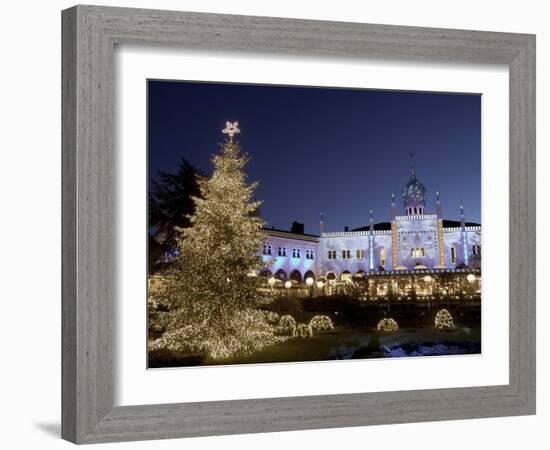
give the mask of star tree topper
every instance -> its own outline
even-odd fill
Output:
[[[228,135],[230,140],[232,141],[235,134],[239,134],[240,133],[240,129],[238,127],[238,121],[232,122],[227,121],[226,123],[226,127],[221,132]]]

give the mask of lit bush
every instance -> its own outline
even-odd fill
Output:
[[[294,318],[290,315],[284,315],[280,318],[279,325],[282,328],[292,328],[296,327],[296,322]]]
[[[265,317],[266,321],[270,324],[276,324],[280,321],[279,320],[280,317],[278,313],[271,311],[266,311],[265,313]]]
[[[296,321],[292,316],[288,315],[284,315],[280,318],[278,326],[277,325],[275,329],[275,333],[280,336],[293,336],[295,332],[296,326]]]
[[[310,320],[309,325],[312,329],[313,330],[324,331],[328,330],[332,330],[334,327],[332,320],[328,316],[324,315],[316,315]]]
[[[449,329],[454,327],[454,324],[452,316],[447,309],[441,309],[436,315],[434,323],[436,329]]]
[[[389,332],[393,332],[398,331],[399,327],[396,321],[392,318],[385,318],[381,320],[380,320],[377,326],[377,330],[380,331]]]
[[[307,324],[301,323],[294,328],[293,335],[295,337],[299,337],[303,338],[308,337],[312,337],[313,335],[313,331],[311,326]]]

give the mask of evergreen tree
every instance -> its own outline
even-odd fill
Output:
[[[199,180],[204,177],[203,173],[190,164],[186,159],[181,158],[177,173],[158,172],[158,181],[152,181],[148,199],[149,227],[157,227],[156,238],[160,243],[164,252],[173,250],[177,248],[176,235],[176,227],[184,228],[190,225],[189,216],[194,213],[195,205],[192,196],[200,196]]]
[[[263,221],[256,213],[261,202],[252,200],[257,183],[246,184],[246,176],[243,170],[248,157],[241,153],[239,144],[231,137],[223,144],[221,152],[212,158],[214,169],[211,179],[200,180],[200,197],[193,197],[196,212],[190,217],[190,227],[181,229],[177,239],[179,254],[170,270],[166,287],[162,294],[163,299],[170,307],[169,317],[164,319],[166,330],[162,338],[153,342],[152,348],[167,348],[172,350],[202,352],[214,358],[225,357],[238,353],[248,353],[277,340],[274,336],[272,327],[265,322],[263,313],[255,309],[267,300],[265,291],[261,290],[261,279],[256,275],[263,267],[258,251],[264,242]]]

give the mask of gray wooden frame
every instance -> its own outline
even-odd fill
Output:
[[[62,173],[63,233],[62,256],[62,438],[78,443],[86,443],[277,431],[531,414],[535,412],[535,39],[533,35],[226,15],[86,6],[76,6],[62,12]],[[114,407],[112,356],[114,275],[113,252],[113,185],[113,51],[115,45],[124,43],[169,46],[187,48],[356,58],[377,57],[413,60],[500,64],[508,64],[510,87],[510,263],[510,379],[508,385],[481,387],[208,402]]]

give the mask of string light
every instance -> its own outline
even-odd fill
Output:
[[[332,330],[334,327],[332,320],[328,316],[324,315],[316,315],[310,320],[309,324],[313,331],[314,330],[323,331]]]
[[[449,329],[454,327],[454,322],[452,316],[447,309],[441,309],[436,315],[434,323],[436,329]]]
[[[389,332],[393,332],[398,331],[399,327],[396,321],[392,318],[382,318],[384,319],[380,320],[377,326],[377,330],[380,331]]]
[[[155,301],[166,305],[167,312],[154,317],[164,332],[161,337],[150,341],[150,349],[164,348],[176,351],[202,353],[214,359],[225,358],[238,354],[248,354],[285,339],[276,335],[276,326],[269,323],[258,307],[271,301],[271,290],[262,290],[262,277],[254,276],[266,267],[256,252],[264,243],[263,222],[255,213],[262,202],[253,200],[257,183],[245,184],[246,176],[243,169],[247,161],[246,155],[242,154],[238,143],[233,141],[233,137],[240,132],[237,122],[228,122],[223,132],[230,137],[223,145],[220,152],[212,157],[214,169],[210,179],[204,179],[199,182],[201,198],[194,198],[195,212],[189,219],[191,224],[190,228],[178,229],[178,253],[167,274],[164,288],[154,295]]]

